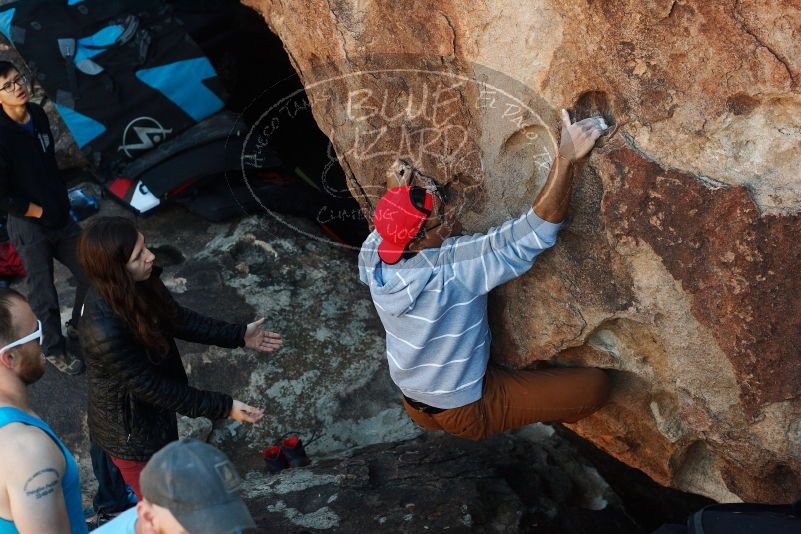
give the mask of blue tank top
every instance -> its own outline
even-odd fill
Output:
[[[83,513],[78,467],[72,455],[48,425],[41,420],[13,407],[1,407],[0,412],[0,428],[11,423],[22,423],[39,428],[49,435],[60,448],[65,458],[65,473],[61,484],[70,525],[70,534],[83,534],[88,532]],[[0,517],[0,534],[19,534],[13,522]]]

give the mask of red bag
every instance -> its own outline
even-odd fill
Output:
[[[25,271],[23,263],[13,246],[10,242],[8,241],[0,243],[0,276],[6,277],[25,276]]]

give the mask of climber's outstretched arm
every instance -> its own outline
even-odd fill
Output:
[[[602,117],[593,117],[571,124],[568,111],[561,109],[562,125],[560,145],[557,156],[554,160],[546,183],[536,198],[532,206],[536,214],[546,221],[556,223],[560,222],[566,217],[570,199],[574,187],[573,178],[570,168],[571,164],[587,155],[593,147],[596,141],[608,127]]]

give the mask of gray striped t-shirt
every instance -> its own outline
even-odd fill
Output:
[[[359,257],[360,280],[369,286],[372,298],[386,332],[387,358],[392,379],[406,396],[438,408],[456,408],[473,402],[481,398],[481,387],[488,360],[491,336],[486,313],[487,295],[491,289],[525,273],[540,253],[554,244],[561,225],[544,221],[530,209],[527,213],[490,230],[486,233],[448,238],[439,248],[423,250],[411,258],[390,266],[380,260],[377,251],[381,238],[374,230],[363,243]]]

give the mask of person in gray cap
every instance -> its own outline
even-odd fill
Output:
[[[140,482],[143,498],[137,505],[94,531],[98,534],[233,534],[256,526],[253,519],[239,493],[241,478],[226,455],[214,447],[195,439],[186,439],[170,443],[152,456],[141,474]]]

